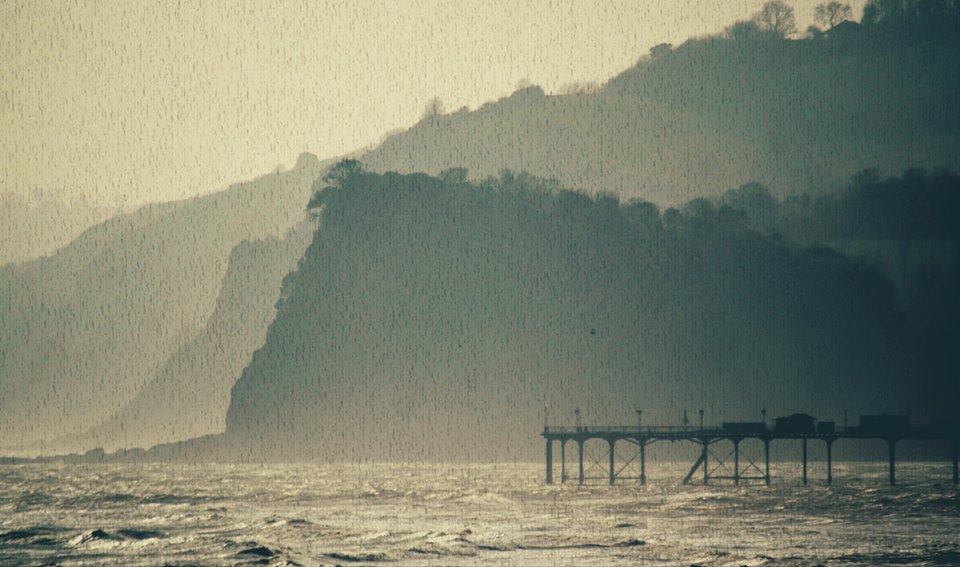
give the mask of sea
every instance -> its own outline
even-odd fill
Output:
[[[575,483],[545,485],[543,463],[475,464],[362,464],[225,465],[221,464],[66,465],[34,464],[0,466],[0,565],[542,565],[960,565],[960,500],[947,463],[905,463],[898,465],[899,484],[890,487],[882,463],[837,464],[832,487],[818,477],[803,486],[796,464],[776,464],[771,487],[761,483],[682,485],[689,463],[658,463],[650,468],[646,486],[632,479],[611,487],[598,476],[582,487]]]

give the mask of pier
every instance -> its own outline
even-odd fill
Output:
[[[632,426],[580,426],[578,409],[576,426],[545,426],[542,435],[545,439],[546,483],[554,484],[554,443],[559,443],[560,483],[566,483],[570,478],[567,473],[567,447],[571,444],[576,452],[575,476],[579,485],[591,480],[607,481],[612,486],[618,481],[633,480],[646,484],[646,447],[656,442],[689,442],[699,446],[699,455],[683,480],[684,484],[695,482],[727,481],[737,484],[754,480],[770,485],[770,447],[772,442],[799,441],[803,484],[808,484],[808,446],[810,442],[824,443],[826,450],[826,484],[833,483],[833,446],[837,441],[880,440],[888,445],[888,480],[891,485],[896,483],[896,447],[899,442],[914,440],[947,442],[950,446],[953,484],[960,484],[960,464],[958,460],[960,433],[956,424],[909,425],[908,416],[862,416],[859,426],[837,428],[833,422],[819,422],[804,413],[776,419],[772,427],[768,427],[765,418],[763,422],[725,422],[720,425],[704,426],[702,410],[699,425],[645,426],[639,423]],[[584,446],[591,440],[598,440],[606,445],[605,456],[588,463],[592,470],[604,469],[603,477],[586,475]],[[762,457],[746,455],[740,448],[748,439],[762,443]],[[629,446],[635,450],[626,462],[617,464],[617,444]]]

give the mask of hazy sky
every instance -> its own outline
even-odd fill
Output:
[[[385,132],[414,123],[431,97],[440,96],[447,109],[477,105],[510,93],[523,78],[550,91],[572,81],[603,81],[631,65],[653,45],[715,32],[757,10],[764,0],[700,0],[549,2],[527,0],[463,2],[390,1],[384,2],[146,2],[0,1],[0,192],[51,191],[71,200],[82,196],[108,202],[124,198],[131,203],[172,199],[205,193],[291,163],[302,150],[329,157],[377,142]],[[817,0],[794,1],[801,30],[810,23]],[[858,17],[863,1],[854,1],[854,12]]]

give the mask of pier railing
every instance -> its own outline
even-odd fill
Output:
[[[591,426],[546,426],[543,433],[548,435],[557,434],[600,433],[694,433],[702,431],[714,431],[719,432],[720,428],[715,426],[702,429],[697,426],[650,426],[595,425]]]
[[[786,431],[767,426],[748,429],[733,429],[714,424],[705,426],[685,425],[657,425],[649,426],[625,425],[545,426],[542,435],[547,436],[600,435],[606,434],[629,435],[683,434],[725,437],[738,436],[743,437],[767,435],[778,438],[789,438],[810,437],[814,438],[833,437],[863,438],[948,439],[960,436],[960,431],[945,430],[934,426],[913,426],[897,429],[873,429],[854,426],[837,426],[829,430]]]

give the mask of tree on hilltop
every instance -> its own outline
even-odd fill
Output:
[[[835,0],[818,5],[815,10],[815,21],[829,29],[844,21],[852,18],[852,8],[848,5]]]
[[[782,38],[784,38],[796,32],[796,20],[793,8],[781,0],[770,0],[764,4],[760,11],[754,16],[754,20],[761,30],[771,32]]]

